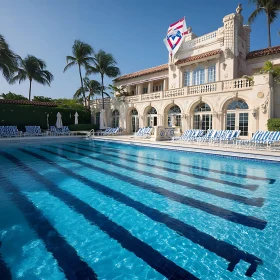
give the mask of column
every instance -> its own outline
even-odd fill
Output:
[[[153,82],[149,82],[148,85],[148,93],[152,93],[153,86]]]
[[[218,60],[216,64],[216,81],[221,81],[220,74],[220,60],[218,57]]]
[[[193,86],[193,69],[191,69],[189,70],[190,76],[190,85],[188,86]]]
[[[163,90],[167,90],[167,80],[166,77],[163,81]]]
[[[204,81],[206,83],[208,83],[208,66],[205,66],[204,71],[204,76],[205,74]]]

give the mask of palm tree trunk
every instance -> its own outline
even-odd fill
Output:
[[[104,108],[104,76],[105,75],[101,74],[102,89],[101,94],[102,92],[102,108],[104,111],[105,106]]]
[[[86,100],[84,88],[82,76],[81,71],[81,67],[79,63],[78,67],[79,65],[79,72],[81,84],[83,95],[83,97],[85,104],[86,107]]]
[[[29,101],[31,101],[31,89],[32,79],[29,79],[30,83],[29,92]]]
[[[268,47],[271,47],[271,36],[270,23],[269,16],[267,13],[267,17],[268,31]]]

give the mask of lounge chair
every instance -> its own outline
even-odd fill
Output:
[[[41,136],[45,134],[43,133],[42,132],[40,126],[25,126],[26,130],[23,134],[23,136]]]
[[[195,142],[197,138],[199,138],[203,136],[205,132],[204,130],[195,129],[193,130],[187,135],[182,137],[181,141],[186,142]]]
[[[234,141],[239,138],[240,134],[241,134],[241,130],[234,130],[232,131],[230,132],[232,133],[227,134],[227,136],[220,139],[220,146],[225,146],[230,144],[234,144]]]
[[[193,132],[192,128],[191,130],[185,130],[181,136],[172,137],[171,141],[172,140],[173,141],[180,141],[183,137],[187,137]]]
[[[237,140],[235,141],[236,147],[237,148],[242,148],[240,147],[249,148],[252,147],[249,145],[254,144],[257,142],[255,141],[261,140],[262,136],[263,138],[264,132],[262,131],[258,131],[253,135],[252,139],[248,140]]]
[[[17,126],[5,126],[3,130],[2,138],[3,137],[20,137],[22,134],[22,132],[17,129]]]
[[[213,138],[217,136],[217,131],[215,130],[209,129],[205,135],[201,137],[197,137],[195,140],[196,143],[201,144],[209,141],[211,137]]]

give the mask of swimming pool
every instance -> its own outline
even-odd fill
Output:
[[[35,279],[231,279],[280,279],[280,256],[279,252],[280,232],[280,183],[279,163],[263,162],[152,148],[97,141],[70,140],[66,141],[9,145],[0,147],[0,246],[0,279]]]

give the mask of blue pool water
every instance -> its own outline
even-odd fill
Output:
[[[8,145],[0,147],[0,279],[49,279],[53,280],[64,279],[226,279],[280,279],[280,164],[191,153],[97,141],[72,140],[68,141]]]

